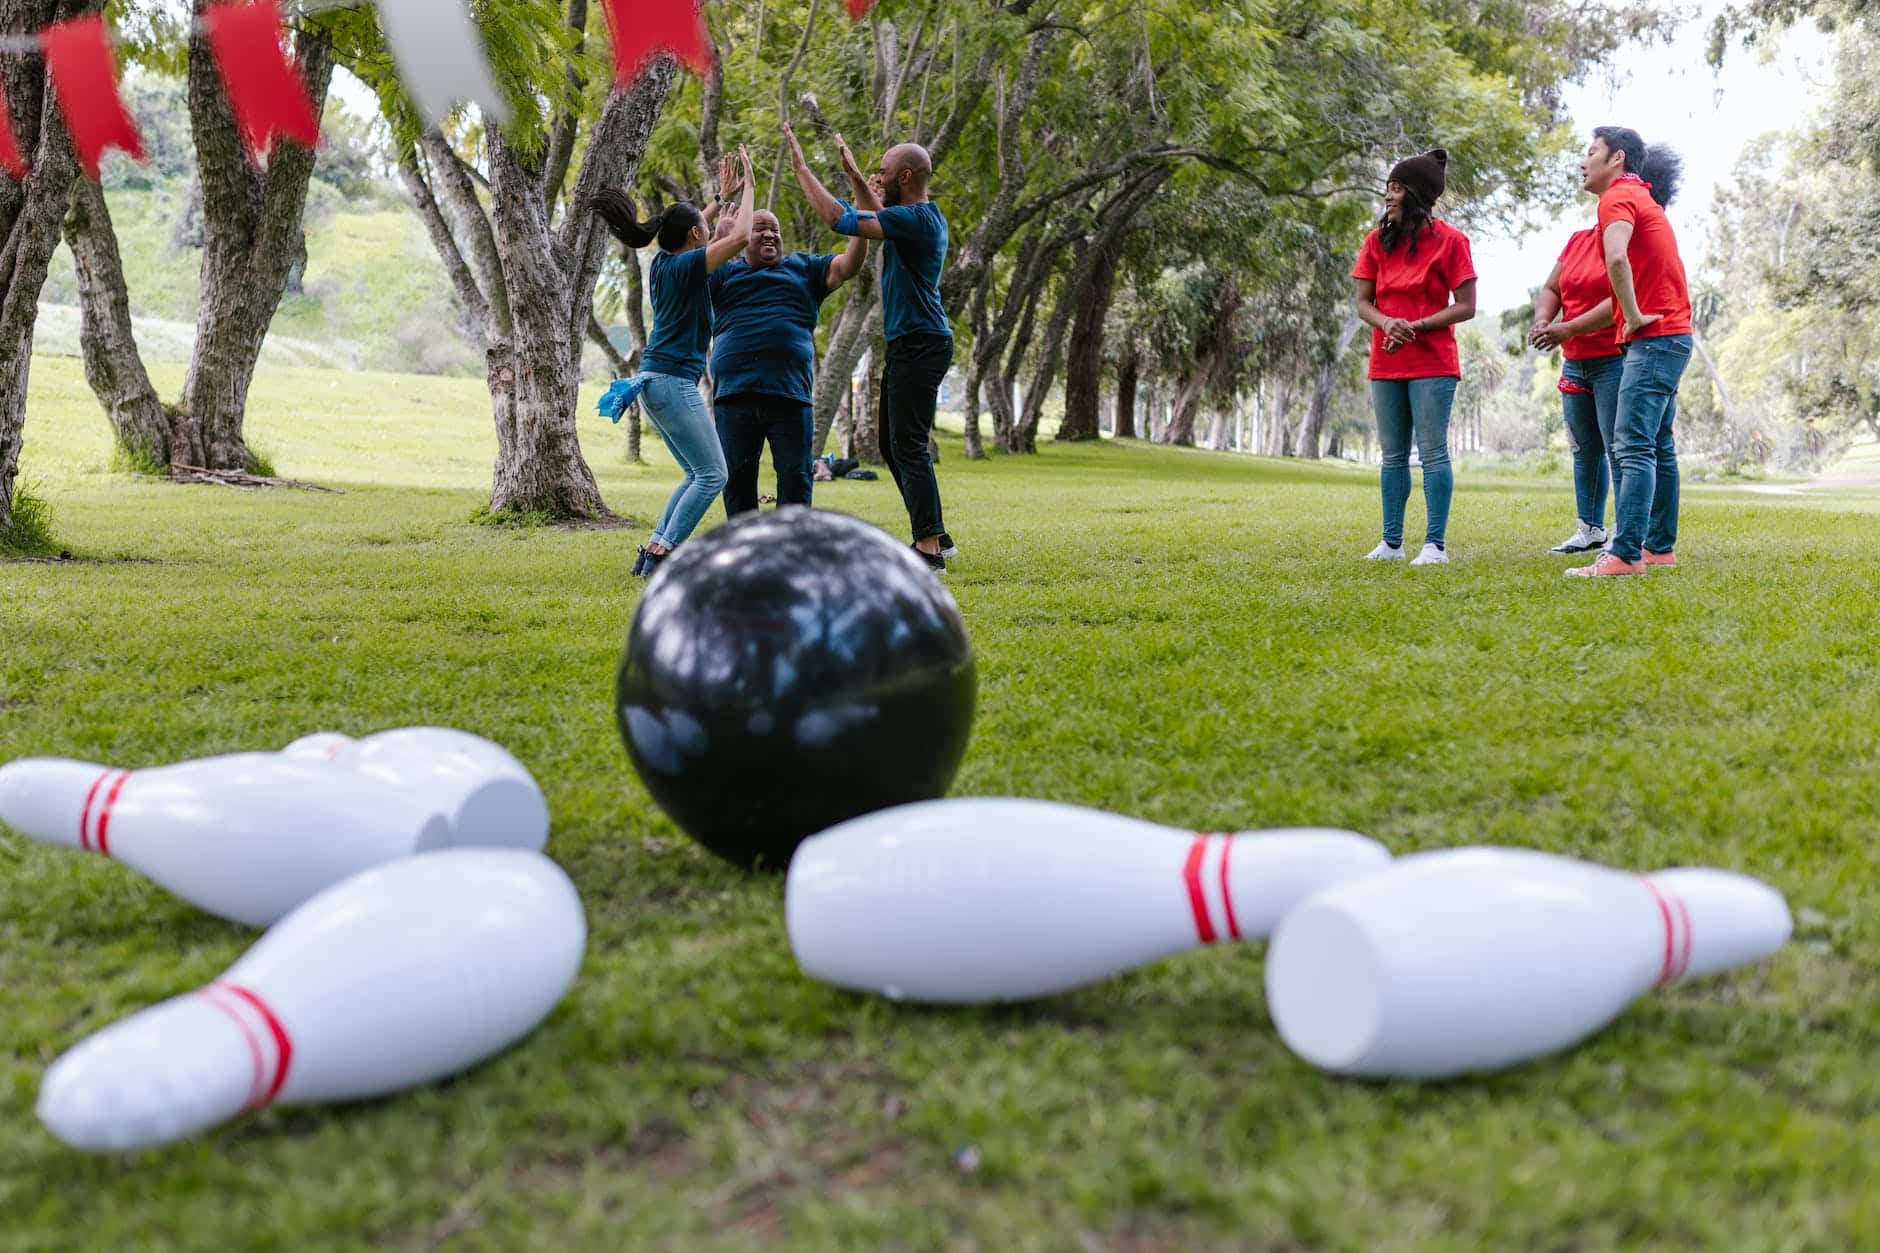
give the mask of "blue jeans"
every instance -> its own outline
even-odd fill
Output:
[[[1603,526],[1609,486],[1620,475],[1613,454],[1614,429],[1624,357],[1617,355],[1583,360],[1564,360],[1561,375],[1566,381],[1587,388],[1589,393],[1562,393],[1563,416],[1572,453],[1577,519],[1590,526]]]
[[[714,408],[717,432],[726,459],[729,478],[724,497],[727,518],[759,509],[759,468],[765,444],[769,444],[777,484],[776,499],[779,505],[812,504],[812,479],[813,406],[788,397],[749,393],[717,398]]]
[[[1443,544],[1453,488],[1453,475],[1447,451],[1447,430],[1458,379],[1451,376],[1410,379],[1373,379],[1370,384],[1382,455],[1383,539],[1393,546],[1402,545],[1404,513],[1410,493],[1409,454],[1413,433],[1421,461],[1427,516],[1426,543]]]
[[[1680,486],[1673,431],[1677,388],[1693,351],[1689,334],[1639,339],[1626,345],[1614,430],[1614,456],[1619,472],[1612,553],[1627,562],[1638,562],[1643,547],[1661,553],[1673,551],[1676,539]]]
[[[704,397],[695,383],[671,376],[650,374],[641,401],[644,412],[684,473],[681,483],[673,492],[652,535],[652,541],[673,549],[691,534],[728,481],[724,454]]]

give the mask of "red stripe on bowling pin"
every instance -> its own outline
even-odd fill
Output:
[[[1222,849],[1220,867],[1220,886],[1229,937],[1237,940],[1242,938],[1233,907],[1229,875],[1229,858],[1234,840],[1233,835],[1224,835]]]
[[[108,857],[111,856],[108,838],[108,827],[112,811],[119,795],[130,776],[130,771],[123,771],[113,782],[102,804],[96,833],[97,851]]]
[[[1689,965],[1692,946],[1692,931],[1688,910],[1681,898],[1663,888],[1648,877],[1640,877],[1659,909],[1664,932],[1664,948],[1659,976],[1654,986],[1661,986],[1682,977]]]
[[[1202,882],[1201,873],[1209,836],[1197,833],[1189,851],[1183,874],[1199,940],[1204,944],[1213,944],[1217,938],[1208,907]]]
[[[198,994],[233,1022],[241,1033],[250,1053],[252,1069],[249,1095],[244,1107],[253,1108],[258,1106],[266,1089],[264,1056],[260,1041],[238,1008],[223,998],[225,994],[219,985],[212,984],[198,990]]]
[[[97,794],[104,782],[114,771],[107,769],[101,773],[91,786],[86,795],[81,812],[80,827],[81,849],[91,851],[90,830],[90,817]]]
[[[278,1096],[286,1081],[291,1064],[293,1051],[291,1039],[278,1017],[259,995],[240,985],[220,983],[213,985],[223,989],[246,1001],[260,1015],[277,1046],[276,1065],[272,1080],[258,1104],[264,1106],[273,1102]]]

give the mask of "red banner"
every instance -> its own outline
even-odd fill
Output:
[[[102,17],[94,14],[56,24],[43,30],[41,38],[49,74],[80,160],[88,176],[97,180],[101,156],[111,147],[119,147],[141,161],[144,156],[139,134],[119,95],[115,68]]]
[[[847,0],[847,7],[852,20],[859,22],[870,12],[876,0]]]
[[[4,167],[16,180],[24,180],[28,171],[28,167],[18,147],[5,95],[4,82],[0,80],[0,167]]]
[[[702,14],[691,0],[603,0],[613,38],[617,82],[629,86],[656,55],[668,51],[695,74],[709,73],[715,56]]]
[[[253,4],[233,0],[204,12],[209,44],[231,108],[251,159],[260,164],[277,134],[312,149],[319,143],[319,122],[303,80],[286,56],[281,43],[281,18],[273,0],[254,0]]]

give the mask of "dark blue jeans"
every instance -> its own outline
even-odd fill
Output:
[[[728,518],[758,509],[758,478],[763,449],[768,442],[777,484],[776,498],[779,505],[811,505],[812,475],[813,408],[809,405],[789,397],[754,394],[741,394],[719,398],[714,405],[716,427],[728,470],[723,502]]]
[[[1426,543],[1444,544],[1454,477],[1447,452],[1446,436],[1458,379],[1452,376],[1409,379],[1378,379],[1370,382],[1382,456],[1381,480],[1384,540],[1394,546],[1402,544],[1404,514],[1410,492],[1409,453],[1413,434],[1421,462],[1427,516]]]
[[[1689,334],[1638,339],[1626,345],[1614,433],[1614,454],[1619,474],[1612,553],[1627,562],[1640,561],[1642,547],[1660,553],[1673,551],[1677,532],[1680,485],[1673,432],[1677,390],[1693,349]]]
[[[1568,382],[1588,389],[1588,393],[1561,393],[1565,425],[1572,454],[1577,516],[1580,522],[1593,526],[1603,526],[1610,482],[1617,481],[1619,471],[1612,454],[1619,390],[1625,358],[1621,355],[1563,362],[1562,377]]]

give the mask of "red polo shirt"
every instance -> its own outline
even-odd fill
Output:
[[[1598,230],[1603,241],[1605,229],[1617,221],[1631,222],[1634,231],[1627,249],[1639,309],[1643,313],[1665,315],[1643,331],[1640,339],[1692,333],[1691,306],[1685,272],[1672,228],[1662,208],[1651,198],[1649,186],[1634,175],[1625,175],[1615,182],[1600,198],[1598,205]],[[1619,339],[1624,342],[1623,313],[1619,312]]]
[[[1414,256],[1409,239],[1400,240],[1393,252],[1384,252],[1376,228],[1367,236],[1351,275],[1355,279],[1370,279],[1376,283],[1376,306],[1382,314],[1411,321],[1438,313],[1450,305],[1452,293],[1464,283],[1476,278],[1468,237],[1446,223],[1435,219],[1416,239]],[[1373,327],[1369,376],[1373,379],[1401,379],[1460,376],[1459,357],[1454,326],[1423,333],[1394,353],[1386,352],[1384,332]]]
[[[1590,228],[1573,233],[1559,259],[1561,272],[1559,281],[1563,319],[1572,320],[1613,296],[1601,246],[1601,231]],[[1620,355],[1617,326],[1609,326],[1601,330],[1584,333],[1566,341],[1561,348],[1564,359],[1583,360]]]

